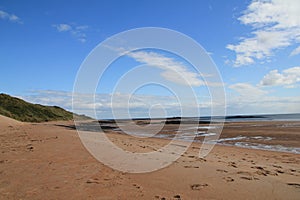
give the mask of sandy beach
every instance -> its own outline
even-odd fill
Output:
[[[168,167],[150,173],[134,174],[116,171],[104,165],[91,156],[82,144],[76,131],[71,128],[74,122],[21,123],[11,119],[1,116],[0,125],[0,199],[161,199],[293,199],[300,199],[300,155],[286,152],[261,150],[220,145],[216,145],[211,153],[205,158],[198,158],[198,154],[201,143],[194,142],[188,150],[176,161]],[[277,134],[282,134],[275,143],[284,145],[288,142],[291,146],[299,147],[299,128],[282,129],[277,126],[280,122],[270,122],[262,128],[251,126],[251,123],[228,123],[224,129],[224,137],[234,137],[241,134],[251,136],[257,131],[261,131],[260,135],[268,137]],[[147,152],[155,150],[169,142],[167,139],[153,138],[136,138],[110,130],[107,134],[111,140],[120,147],[132,152]],[[284,138],[284,130],[290,134]]]
[[[0,177],[0,200],[300,200],[300,0],[190,0],[186,1],[162,0],[110,0],[76,1],[0,0]]]

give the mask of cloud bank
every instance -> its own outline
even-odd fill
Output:
[[[188,101],[184,102],[180,104],[174,96],[136,95],[138,94],[131,95],[130,101],[126,102],[129,94],[117,94],[117,99],[112,106],[111,100],[112,94],[95,94],[95,102],[89,101],[86,99],[91,99],[91,94],[80,94],[82,99],[78,102],[74,102],[81,109],[77,110],[77,114],[85,114],[90,116],[94,116],[94,108],[98,118],[101,119],[114,118],[112,111],[112,107],[114,107],[114,111],[117,112],[119,117],[126,117],[129,111],[132,118],[133,117],[151,117],[180,116],[181,112],[180,106],[187,110],[191,110],[191,113],[195,113],[195,109],[199,109],[201,116],[209,116],[211,113],[211,107],[214,106],[214,109],[218,109],[220,105],[212,105],[210,97],[198,97],[198,103],[197,107],[191,106]],[[282,97],[274,96],[263,88],[246,83],[238,83],[229,86],[229,90],[227,93],[227,114],[248,114],[271,113],[293,113],[300,112],[300,97]],[[58,105],[68,110],[72,111],[72,93],[70,92],[46,90],[40,90],[38,91],[32,91],[31,94],[21,96],[21,98],[29,102],[47,105]]]

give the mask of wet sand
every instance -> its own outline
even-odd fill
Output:
[[[72,129],[73,122],[53,122],[36,124],[26,123],[21,123],[1,117],[0,126],[0,199],[161,199],[292,199],[300,199],[300,155],[291,153],[259,150],[235,147],[216,145],[211,153],[205,158],[197,158],[201,143],[193,143],[186,153],[170,166],[150,173],[137,174],[123,173],[112,169],[99,162],[91,156],[81,143],[76,130]],[[277,142],[282,144],[291,141],[292,146],[299,146],[299,129],[294,127],[290,129],[281,129],[269,123],[260,128],[244,123],[230,123],[225,128],[223,137],[234,137],[241,134],[246,135],[253,135],[255,131],[261,131],[261,135],[283,134]],[[149,152],[155,150],[169,142],[165,139],[151,138],[136,138],[112,131],[108,131],[109,138],[120,147],[132,152]],[[284,140],[286,131],[289,136]],[[239,124],[239,128],[233,128]]]

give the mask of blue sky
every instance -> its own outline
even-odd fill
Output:
[[[72,106],[71,99],[74,82],[81,63],[95,46],[109,37],[120,32],[135,28],[146,27],[161,27],[175,30],[187,35],[202,45],[212,58],[221,74],[225,87],[227,99],[227,114],[269,113],[291,113],[300,112],[300,21],[299,17],[300,9],[300,2],[291,0],[257,1],[219,1],[215,0],[205,1],[160,1],[156,0],[152,1],[113,1],[60,1],[8,1],[0,0],[0,92],[6,93],[20,97],[31,102],[51,105],[55,104],[71,110]],[[98,107],[100,118],[110,118],[109,97],[116,80],[133,65],[147,63],[144,58],[129,57],[116,61],[104,80],[102,90],[97,90],[100,103]],[[149,104],[161,104],[167,106],[171,111],[167,115],[178,115],[176,110],[178,105],[170,106],[172,99],[169,92],[157,87],[150,86],[139,91],[138,95],[148,106],[143,107],[142,103],[131,109],[144,110],[140,113],[136,112],[133,116],[145,116],[145,110],[149,110]],[[201,91],[199,95],[201,107],[209,112],[209,107],[205,99],[209,93],[199,85],[193,85]],[[148,52],[147,56],[154,59],[156,54],[176,60],[180,59],[170,54],[156,51]],[[82,112],[88,114],[91,106],[83,107]]]

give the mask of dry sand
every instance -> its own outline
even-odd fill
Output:
[[[112,169],[95,160],[83,146],[75,130],[64,126],[72,125],[72,122],[57,122],[33,124],[29,123],[22,123],[0,116],[0,199],[161,199],[289,199],[300,199],[300,155],[296,154],[248,149],[216,145],[212,152],[204,159],[197,158],[200,144],[195,142],[183,156],[171,165],[163,169],[149,173],[137,174],[123,173]],[[135,138],[125,135],[110,132],[109,136],[113,142],[125,149],[138,152],[152,151],[167,143],[167,140],[154,138],[148,139]]]
[[[7,128],[8,126],[12,126],[19,125],[23,124],[23,123],[8,117],[0,115],[0,126],[1,130],[3,128]]]

